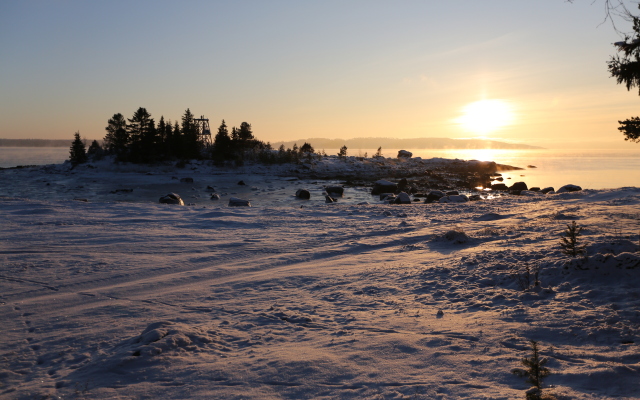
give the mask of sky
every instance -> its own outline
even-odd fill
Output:
[[[214,132],[223,118],[230,127],[249,121],[258,140],[273,142],[315,137],[332,138],[377,137],[411,138],[422,137],[472,138],[477,137],[556,148],[577,147],[640,148],[638,144],[625,142],[616,121],[638,115],[639,92],[628,91],[609,76],[606,63],[616,51],[612,43],[623,39],[605,19],[604,0],[538,0],[534,1],[486,0],[411,1],[341,0],[128,1],[33,0],[0,2],[0,138],[72,139],[76,130],[86,139],[103,139],[108,119],[118,112],[129,118],[138,107],[145,107],[157,121],[162,117],[178,121],[186,109],[209,118]],[[618,29],[630,31],[630,24],[618,19]],[[474,108],[473,104],[499,104],[499,108]],[[467,115],[472,108],[476,116]]]

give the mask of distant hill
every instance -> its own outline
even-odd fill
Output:
[[[72,141],[71,139],[67,140],[41,139],[0,139],[0,147],[70,147]]]
[[[345,145],[350,149],[376,149],[381,146],[384,149],[516,149],[521,150],[542,149],[542,147],[522,144],[515,144],[490,140],[476,139],[425,138],[398,139],[392,138],[382,138],[364,137],[366,138],[340,139],[331,139],[317,138],[301,139],[293,141],[279,142],[272,143],[273,148],[277,149],[280,145],[284,144],[285,148],[291,148],[295,143],[299,147],[306,142],[310,143],[317,151],[323,149],[338,149]]]

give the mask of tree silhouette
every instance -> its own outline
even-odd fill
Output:
[[[74,139],[71,145],[70,150],[70,155],[69,159],[73,167],[79,164],[87,162],[88,159],[84,142],[81,139],[79,132],[74,133]]]
[[[104,146],[108,153],[115,154],[117,159],[122,160],[126,159],[127,150],[130,140],[129,134],[127,131],[127,125],[126,120],[121,113],[115,113],[112,118],[108,120],[108,124],[105,129],[107,133],[104,138]]]
[[[154,162],[159,159],[158,148],[159,142],[154,120],[151,118],[151,114],[144,108],[140,106],[128,121],[127,128],[130,137],[129,156],[129,161],[136,162]]]
[[[197,159],[201,158],[201,149],[203,148],[203,144],[199,141],[198,130],[194,120],[194,116],[188,108],[182,116],[182,129],[181,127],[182,135],[182,151],[181,158],[188,159]]]
[[[633,34],[626,36],[624,41],[614,43],[620,54],[612,57],[608,64],[608,69],[612,77],[615,77],[618,84],[624,84],[629,91],[633,88],[638,87],[640,96],[640,17],[628,14],[633,22]],[[625,135],[625,140],[629,140],[633,142],[640,142],[640,117],[633,117],[622,121],[618,121],[621,126],[618,129]]]

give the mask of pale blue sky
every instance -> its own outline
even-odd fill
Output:
[[[311,137],[346,138],[367,136],[386,137],[471,137],[477,135],[455,123],[465,105],[481,99],[500,99],[510,104],[516,117],[512,124],[489,134],[491,138],[553,147],[560,142],[582,144],[594,141],[631,147],[617,130],[617,120],[637,115],[639,96],[618,85],[607,75],[606,62],[615,51],[612,43],[621,39],[608,22],[599,26],[604,17],[603,3],[585,0],[570,4],[562,0],[334,1],[73,1],[0,1],[0,138],[71,138],[76,130],[89,139],[102,139],[107,120],[118,111],[128,117],[142,105],[156,118],[179,119],[185,109],[210,118],[214,129],[223,117],[231,127],[245,121],[251,123],[258,138],[270,142]]]

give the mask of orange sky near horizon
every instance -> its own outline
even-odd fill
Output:
[[[617,85],[607,72],[606,62],[615,52],[612,42],[622,39],[609,23],[602,24],[604,14],[601,2],[549,0],[531,2],[459,0],[435,3],[416,1],[391,2],[370,0],[307,2],[287,1],[189,2],[149,1],[94,3],[71,1],[4,2],[0,7],[0,44],[4,51],[0,66],[0,138],[67,139],[77,130],[87,139],[102,139],[107,120],[118,111],[128,117],[139,107],[145,107],[155,119],[179,119],[186,108],[209,119],[214,130],[224,118],[230,127],[247,120],[260,140],[273,142],[311,138],[393,137],[398,138],[433,137],[465,138],[476,137],[550,147],[580,146],[634,148],[617,130],[618,120],[637,115],[638,93]],[[509,115],[500,117],[488,107],[479,112],[483,117],[465,117],[465,107],[482,100],[509,106]],[[619,20],[618,27],[631,29]],[[509,122],[491,121],[501,117]]]

